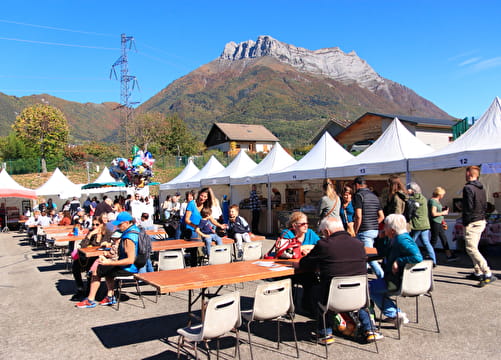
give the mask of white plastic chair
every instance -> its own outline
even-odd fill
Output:
[[[181,269],[185,268],[184,257],[182,250],[166,250],[164,251],[160,251],[159,254],[158,267],[158,271],[167,270],[172,270]]]
[[[285,279],[269,283],[258,285],[256,289],[253,310],[242,311],[242,316],[247,322],[247,327],[251,357],[253,359],[252,343],[251,338],[250,326],[253,321],[277,320],[277,349],[279,349],[280,343],[280,320],[282,316],[288,316],[291,321],[296,348],[297,357],[299,357],[299,351],[294,321],[294,305],[292,299],[292,290],[291,279]]]
[[[248,261],[257,260],[261,258],[262,256],[262,242],[258,241],[254,242],[243,243],[243,250],[242,261]]]
[[[419,306],[418,299],[422,296],[426,296],[430,298],[438,334],[440,332],[439,325],[432,295],[433,287],[433,260],[425,260],[416,264],[406,264],[404,268],[401,285],[400,289],[386,294],[389,298],[394,297],[397,310],[396,325],[398,332],[398,339],[400,339],[400,319],[398,315],[399,310],[398,305],[398,297],[415,297],[416,301],[415,307],[416,315],[416,323],[419,323]],[[380,323],[381,323],[382,314],[381,312]]]
[[[217,358],[219,358],[219,338],[234,329],[236,338],[236,347],[235,351],[240,359],[239,340],[239,328],[241,324],[240,301],[240,295],[238,291],[231,293],[215,297],[209,300],[206,307],[203,323],[198,325],[177,329],[179,335],[177,351],[177,359],[180,355],[180,348],[185,346],[185,340],[194,344],[195,359],[198,359],[197,352],[197,345],[199,341],[204,341],[206,345],[208,356],[210,359],[210,351],[207,342],[213,339],[217,339]]]
[[[124,283],[130,282],[134,282],[135,284],[136,290],[139,297],[142,302],[143,310],[145,307],[145,305],[143,297],[139,286],[139,282],[137,278],[136,278],[132,275],[128,276],[118,276],[114,277],[115,283],[116,283],[117,297],[116,296],[117,302],[117,312],[119,309],[120,301],[122,290]]]
[[[324,333],[326,333],[326,315],[329,310],[338,313],[357,311],[363,308],[368,310],[370,303],[368,292],[368,288],[367,275],[355,275],[357,276],[335,277],[331,279],[328,297],[327,304],[318,304],[322,312]],[[328,350],[329,346],[325,346],[326,358],[328,358]],[[378,352],[377,342],[375,340],[374,342],[377,354]]]
[[[223,244],[221,245],[215,245],[211,246],[210,252],[208,260],[208,265],[225,264],[230,263],[231,261],[231,245],[229,244]]]

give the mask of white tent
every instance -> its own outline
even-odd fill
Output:
[[[492,163],[501,162],[501,99],[497,96],[488,109],[481,118],[477,120],[473,126],[452,143],[447,146],[428,155],[409,160],[409,167],[411,171],[452,168],[473,165],[478,165],[482,163]]]
[[[37,195],[40,196],[58,195],[62,199],[73,197],[81,197],[81,186],[77,185],[71,182],[57,167],[54,172],[50,178],[41,186],[35,190]]]
[[[354,157],[335,141],[329,133],[326,131],[317,143],[302,159],[288,167],[280,171],[270,174],[270,182],[282,182],[312,179],[321,179],[326,178],[326,170],[327,168],[341,165],[354,158]]]
[[[362,153],[351,160],[340,166],[327,169],[327,177],[347,177],[363,175],[374,175],[407,172],[407,159],[417,157],[431,153],[433,149],[414,136],[396,117],[381,136],[369,147]]]
[[[175,185],[177,189],[190,189],[199,188],[201,184],[200,180],[210,178],[223,170],[224,170],[224,166],[212,155],[209,160],[201,170],[197,174],[183,182],[179,182]]]
[[[98,177],[94,182],[95,183],[109,183],[116,182],[116,179],[113,178],[110,173],[108,168],[106,167],[105,166],[103,170],[101,173]]]
[[[291,157],[277,141],[272,149],[264,159],[252,170],[251,170],[246,174],[240,177],[230,178],[230,185],[239,185],[250,184],[265,183],[269,183],[269,175],[285,168],[297,162]]]
[[[192,159],[191,158],[186,166],[175,178],[168,182],[160,185],[159,189],[161,190],[165,190],[176,189],[178,183],[181,183],[186,181],[193,177],[200,171],[197,166],[193,163]]]
[[[238,154],[228,166],[223,170],[210,178],[205,178],[201,179],[201,185],[211,185],[230,184],[230,179],[240,177],[253,170],[257,165],[247,154],[244,150],[240,150]]]
[[[13,197],[18,198],[23,198],[36,199],[37,195],[35,191],[24,187],[19,184],[9,175],[5,169],[0,170],[0,198],[9,198]]]

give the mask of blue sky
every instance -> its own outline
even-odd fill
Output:
[[[72,101],[91,102],[120,101],[120,83],[109,78],[111,66],[120,56],[120,33],[133,36],[137,50],[129,52],[129,74],[137,76],[140,90],[133,90],[131,101],[144,102],[175,80],[219,56],[228,42],[254,40],[260,35],[269,35],[281,41],[312,50],[337,46],[346,52],[354,51],[382,76],[405,85],[455,117],[481,116],[496,96],[501,96],[501,0],[470,1],[428,0],[387,1],[377,0],[322,0],[182,1],[77,1],[65,0],[25,1],[1,1],[0,11],[0,92],[17,96],[46,93]]]

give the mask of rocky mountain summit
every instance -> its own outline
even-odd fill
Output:
[[[281,62],[289,65],[302,72],[318,75],[336,80],[346,85],[355,83],[359,86],[374,92],[384,90],[388,91],[388,84],[386,80],[375,72],[373,68],[353,51],[346,53],[337,47],[320,49],[314,51],[281,42],[269,36],[259,36],[257,41],[250,40],[237,44],[234,42],[227,43],[222,54],[218,57],[221,62],[248,59],[253,59],[268,56],[273,57]]]

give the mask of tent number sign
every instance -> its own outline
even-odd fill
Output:
[[[366,169],[367,171],[366,167],[361,167],[363,168],[359,168],[359,174],[363,174],[362,175],[366,174]]]
[[[469,159],[465,157],[461,157],[460,159],[459,157],[459,163],[462,167],[463,166],[469,165],[469,161],[468,161]]]

